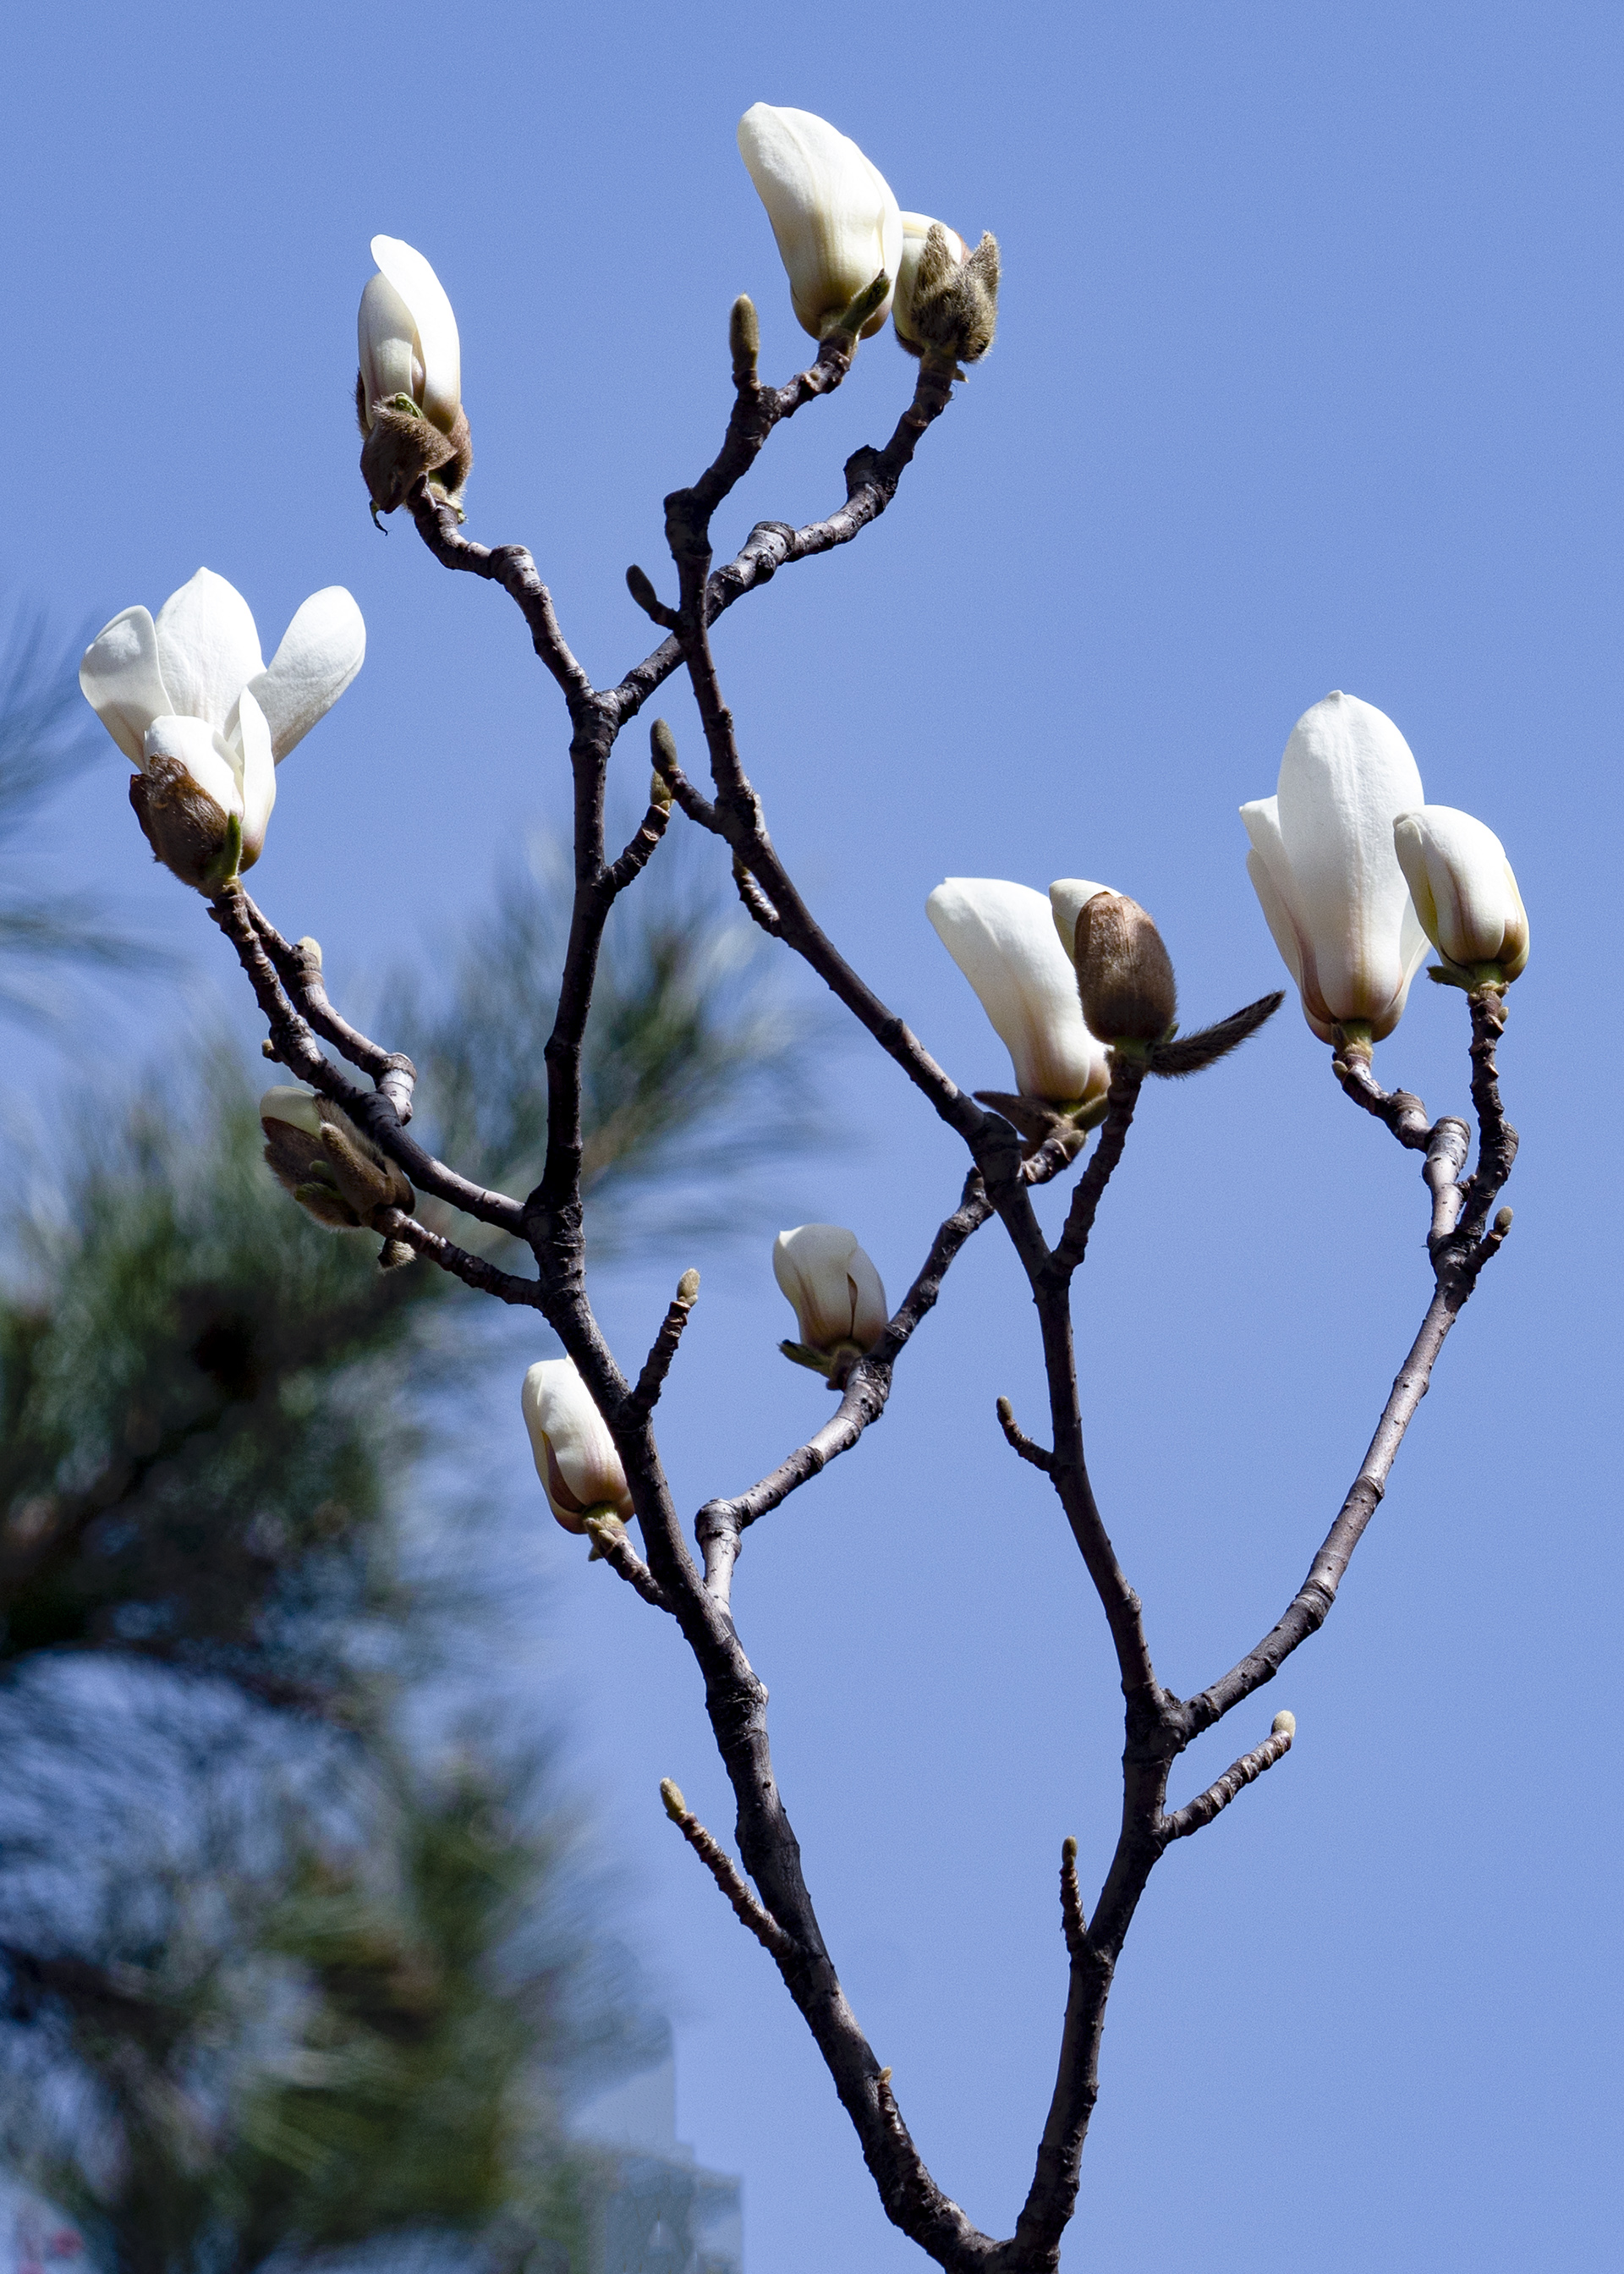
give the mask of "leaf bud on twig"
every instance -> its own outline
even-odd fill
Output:
[[[673,1779],[665,1778],[660,1782],[660,1796],[666,1812],[673,1821],[680,1821],[688,1813],[685,1798],[680,1788]]]
[[[1295,1737],[1297,1725],[1295,1714],[1288,1710],[1282,1710],[1274,1716],[1271,1727],[1271,1735]]]

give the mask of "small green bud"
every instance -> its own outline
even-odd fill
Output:
[[[673,1821],[680,1822],[688,1812],[683,1794],[673,1780],[667,1778],[661,1780],[660,1793],[666,1812]]]
[[[1493,1231],[1503,1239],[1511,1229],[1515,1214],[1509,1206],[1503,1206],[1497,1213],[1493,1221]]]
[[[1295,1737],[1297,1725],[1295,1716],[1289,1710],[1282,1710],[1274,1716],[1270,1734]]]

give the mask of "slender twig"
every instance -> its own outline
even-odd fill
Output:
[[[1292,1746],[1296,1721],[1289,1713],[1276,1715],[1272,1733],[1260,1745],[1235,1761],[1207,1790],[1162,1819],[1159,1830],[1165,1845],[1204,1828],[1245,1788],[1279,1761]]]
[[[735,855],[732,866],[733,878],[741,900],[753,921],[772,938],[780,939],[784,937],[782,922],[778,913],[740,859]]]
[[[781,1965],[787,1965],[796,1955],[796,1944],[753,1894],[736,1866],[709,1832],[688,1809],[681,1792],[671,1779],[663,1780],[659,1789],[666,1812],[710,1872],[739,1918]]]
[[[643,1600],[657,1608],[671,1610],[670,1600],[643,1559],[635,1553],[620,1520],[589,1517],[584,1520],[587,1533],[592,1541],[596,1555],[631,1585]]]
[[[639,827],[617,859],[605,872],[604,888],[611,898],[618,897],[644,869],[665,832],[670,816],[670,803],[651,800]]]
[[[1466,1186],[1460,1231],[1464,1239],[1480,1238],[1495,1199],[1510,1175],[1518,1147],[1517,1133],[1506,1119],[1500,1095],[1495,1050],[1506,1020],[1507,1008],[1503,994],[1493,988],[1474,991],[1469,998],[1472,1026],[1470,1054],[1472,1063],[1471,1094],[1478,1126],[1478,1162]]]
[[[1055,1465],[1055,1455],[1027,1435],[1016,1423],[1011,1404],[1007,1397],[1000,1396],[996,1401],[996,1415],[1007,1441],[1019,1456],[1047,1474],[1052,1476]]]
[[[410,1119],[417,1070],[406,1054],[387,1050],[360,1033],[335,1010],[326,991],[320,948],[312,938],[288,943],[244,891],[242,902],[290,1000],[317,1034],[333,1044],[348,1061],[372,1077],[379,1089],[391,1101],[402,1125]]]
[[[471,573],[500,584],[519,606],[530,630],[535,650],[572,704],[589,699],[593,690],[585,673],[569,650],[558,624],[550,593],[542,582],[528,548],[515,544],[490,549],[459,534],[456,509],[431,494],[425,478],[416,485],[407,501],[420,537],[437,560],[448,568]]]
[[[1347,1095],[1373,1117],[1385,1124],[1401,1144],[1410,1149],[1425,1151],[1431,1139],[1432,1125],[1421,1099],[1404,1090],[1387,1093],[1374,1080],[1367,1049],[1348,1046],[1338,1050],[1331,1061],[1333,1072]]]
[[[707,1588],[724,1608],[730,1603],[732,1573],[744,1529],[777,1507],[834,1459],[854,1446],[865,1429],[883,1413],[889,1396],[893,1366],[920,1323],[936,1303],[947,1272],[964,1244],[993,1213],[978,1171],[967,1175],[959,1206],[939,1227],[924,1263],[877,1343],[851,1368],[838,1409],[831,1419],[749,1490],[731,1499],[715,1499],[704,1504],[695,1520],[695,1534],[704,1555]]]
[[[1052,1276],[1064,1284],[1082,1262],[1101,1199],[1123,1152],[1146,1074],[1141,1062],[1116,1056],[1113,1060],[1107,1112],[1096,1148],[1089,1159],[1074,1193],[1062,1236],[1055,1250],[1051,1268]]]
[[[623,1425],[646,1418],[658,1401],[699,1289],[699,1272],[691,1269],[684,1272],[636,1383],[624,1403],[620,1418]]]
[[[423,1257],[469,1285],[514,1306],[539,1308],[539,1284],[499,1269],[480,1256],[469,1253],[401,1210],[391,1209],[379,1211],[375,1227],[387,1237],[403,1241]]]

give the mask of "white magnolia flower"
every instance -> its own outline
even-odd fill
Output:
[[[893,320],[898,336],[917,349],[925,344],[912,322],[915,285],[925,240],[934,223],[930,216],[905,212],[901,215],[902,246],[896,278],[892,311]],[[970,251],[961,235],[941,223],[954,263],[962,266]]]
[[[125,608],[106,626],[86,651],[79,671],[81,689],[116,742],[147,779],[151,796],[159,801],[178,786],[189,803],[197,858],[176,849],[160,853],[187,881],[205,887],[223,878],[207,875],[209,815],[217,815],[216,852],[225,844],[229,820],[241,824],[241,868],[258,860],[275,794],[274,767],[335,703],[362,666],[366,638],[361,614],[349,592],[337,585],[317,592],[301,605],[267,669],[248,605],[226,580],[202,568],[152,616],[143,606]]]
[[[829,1224],[813,1224],[778,1232],[771,1259],[778,1284],[795,1311],[801,1344],[806,1351],[831,1359],[858,1355],[870,1348],[884,1330],[890,1316],[883,1285],[877,1270],[850,1230]]]
[[[370,432],[375,406],[404,395],[434,425],[449,436],[461,407],[459,334],[451,305],[432,266],[424,256],[405,242],[380,234],[371,240],[371,252],[380,271],[365,288],[357,319],[359,363],[362,383],[360,408],[364,431]]]
[[[1447,962],[1463,969],[1492,965],[1504,982],[1514,980],[1527,967],[1530,926],[1514,875],[1500,840],[1487,826],[1466,813],[1445,806],[1427,805],[1401,815],[1394,825],[1395,848],[1424,931]]]
[[[1277,796],[1244,805],[1240,810],[1252,843],[1247,868],[1276,944],[1299,989],[1306,1020],[1322,1041],[1334,1042],[1337,1028],[1368,1028],[1370,1040],[1380,1040],[1396,1027],[1426,943],[1394,848],[1394,821],[1425,802],[1418,770],[1402,733],[1383,712],[1351,696],[1335,691],[1302,715],[1282,756]]]
[[[1069,1111],[1104,1096],[1110,1070],[1104,1050],[1085,1026],[1071,956],[1060,944],[1060,916],[1047,896],[1026,885],[996,879],[949,878],[929,895],[926,912],[942,940],[974,990],[991,1023],[1011,1052],[1019,1094]]]
[[[612,1437],[572,1360],[566,1358],[533,1364],[523,1379],[522,1405],[538,1474],[555,1518],[567,1532],[583,1534],[588,1515],[607,1515],[624,1520],[634,1512],[623,1468]]]
[[[861,329],[866,337],[880,329],[890,310],[902,254],[902,220],[896,199],[885,181],[855,143],[814,113],[757,103],[744,114],[737,129],[740,151],[766,209],[790,282],[793,311],[805,331],[820,339],[883,270],[891,287]]]

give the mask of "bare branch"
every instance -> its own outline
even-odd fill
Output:
[[[538,1282],[524,1279],[503,1270],[443,1238],[400,1209],[379,1210],[375,1227],[389,1238],[401,1240],[422,1256],[470,1286],[512,1306],[538,1309],[541,1306]]]
[[[1212,1822],[1245,1787],[1263,1774],[1292,1748],[1296,1721],[1289,1712],[1276,1714],[1271,1735],[1262,1744],[1238,1758],[1209,1788],[1162,1820],[1158,1832],[1165,1845],[1191,1835]]]
[[[637,830],[616,861],[605,872],[604,887],[612,900],[628,887],[646,866],[665,832],[670,816],[670,802],[652,799]]]
[[[687,1806],[680,1790],[671,1779],[663,1780],[659,1791],[667,1814],[703,1862],[740,1919],[782,1967],[789,1964],[796,1955],[796,1944],[761,1903],[730,1858]]]
[[[658,1400],[700,1287],[698,1270],[690,1269],[682,1274],[677,1291],[633,1390],[629,1393],[619,1417],[623,1425],[647,1418]]]
[[[1382,1121],[1406,1148],[1425,1151],[1431,1139],[1432,1126],[1425,1106],[1413,1094],[1402,1090],[1388,1094],[1376,1082],[1372,1069],[1368,1046],[1348,1045],[1339,1048],[1331,1061],[1332,1070],[1347,1095],[1375,1118]]]
[[[1502,991],[1488,987],[1469,996],[1472,1028],[1470,1052],[1472,1065],[1471,1094],[1478,1126],[1478,1163],[1466,1187],[1461,1227],[1464,1239],[1480,1238],[1491,1208],[1511,1171],[1518,1147],[1518,1134],[1505,1118],[1499,1088],[1495,1049],[1506,1021],[1507,1007]]]
[[[573,707],[588,700],[593,692],[589,678],[569,650],[558,624],[550,593],[542,583],[529,549],[514,544],[490,549],[460,535],[455,508],[432,496],[425,478],[418,480],[406,501],[423,542],[444,567],[480,576],[502,586],[524,615],[536,651]]]
[[[1007,1441],[1019,1456],[1050,1477],[1054,1474],[1055,1455],[1026,1434],[1016,1423],[1011,1401],[1001,1395],[996,1401],[996,1415]]]
[[[733,881],[741,900],[754,922],[771,937],[778,939],[783,937],[783,924],[776,910],[740,859],[735,855],[732,866]]]
[[[312,937],[289,944],[244,891],[242,901],[292,1005],[303,1014],[315,1032],[336,1047],[343,1058],[372,1078],[377,1088],[391,1101],[402,1125],[410,1121],[417,1070],[410,1058],[402,1053],[387,1051],[358,1032],[333,1007],[325,988],[320,946]]]

